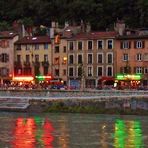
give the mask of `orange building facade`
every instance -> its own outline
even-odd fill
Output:
[[[116,73],[117,82],[119,83],[118,80],[120,80],[120,84],[119,84],[122,88],[122,86],[126,88],[136,88],[146,86],[148,85],[148,37],[147,30],[143,29],[144,30],[132,31],[134,30],[124,30],[123,34],[119,34],[116,38],[115,52],[116,58],[114,69],[115,69]]]

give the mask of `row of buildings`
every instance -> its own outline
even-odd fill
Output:
[[[58,23],[52,22],[49,34],[45,36],[32,36],[24,35],[21,39],[18,33],[8,31],[0,32],[0,76],[1,84],[16,80],[18,80],[14,78],[32,76],[35,81],[40,77],[45,78],[49,76],[52,82],[56,81],[60,81],[67,86],[81,88],[79,87],[92,88],[101,87],[104,85],[110,85],[131,86],[137,86],[140,84],[147,86],[148,84],[148,29],[140,29],[132,30],[126,27],[123,21],[119,21],[115,24],[114,31],[103,31],[92,32],[89,24],[84,25],[82,22],[79,26],[70,26],[67,22],[63,28],[59,28]],[[25,81],[25,79],[21,79],[19,80]]]

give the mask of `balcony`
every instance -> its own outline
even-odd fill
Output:
[[[47,61],[42,61],[42,66],[44,67],[48,67],[49,66],[49,62]]]
[[[15,61],[14,64],[15,67],[21,67],[22,65],[21,61]]]
[[[31,65],[32,64],[28,61],[25,61],[24,64],[25,67],[30,67]]]
[[[40,67],[40,62],[39,61],[35,61],[34,63],[33,61],[33,65],[36,67]]]

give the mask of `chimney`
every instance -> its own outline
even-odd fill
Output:
[[[51,27],[54,28],[56,27],[56,24],[53,20],[51,23]]]
[[[124,21],[121,21],[117,20],[117,22],[114,27],[114,29],[119,35],[123,35],[125,30],[125,25]]]
[[[86,24],[86,31],[88,34],[91,30],[91,26],[89,22]]]

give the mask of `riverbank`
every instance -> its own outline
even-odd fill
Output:
[[[53,112],[72,113],[86,113],[105,114],[112,114],[131,115],[148,115],[148,99],[147,97],[143,97],[139,98],[140,97],[135,97],[129,98],[131,97],[125,98],[117,97],[113,97],[110,99],[108,99],[105,97],[101,99],[90,98],[90,99],[84,98],[86,99],[78,99],[80,98],[74,99],[45,99],[37,100],[33,99],[29,100],[29,103],[30,105],[28,109],[28,112]]]
[[[0,100],[3,104],[1,106],[1,110],[19,111],[34,112],[59,112],[82,113],[86,113],[109,114],[123,114],[127,115],[131,114],[138,115],[148,115],[148,91],[133,91],[128,90],[124,91],[110,90],[102,90],[98,91],[98,90],[76,91],[70,91],[36,90],[0,90]],[[7,100],[7,104],[5,103]]]

